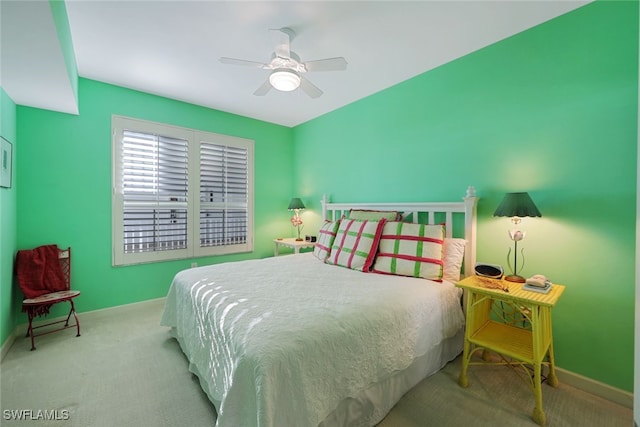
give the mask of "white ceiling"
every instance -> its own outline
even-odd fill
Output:
[[[579,7],[589,1],[353,1],[130,1],[72,0],[66,4],[79,76],[287,126],[294,126],[367,96]],[[78,112],[47,1],[2,1],[2,86],[17,104],[73,113]],[[272,90],[263,98],[252,94],[267,78],[269,70],[221,64],[219,58],[225,56],[268,63],[274,49],[268,29],[290,27],[297,33],[291,47],[304,61],[341,56],[349,63],[346,71],[308,73],[307,78],[325,92],[320,98],[312,99],[299,90],[288,93]]]

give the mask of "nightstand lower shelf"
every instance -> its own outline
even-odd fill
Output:
[[[533,349],[531,331],[490,320],[472,334],[468,341],[478,346],[501,354],[505,356],[519,360],[525,363],[534,364]]]

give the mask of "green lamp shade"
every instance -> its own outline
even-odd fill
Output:
[[[495,211],[493,216],[504,217],[541,217],[542,215],[529,195],[525,192],[518,192],[516,193],[506,193],[504,198],[501,203]]]
[[[288,210],[305,209],[305,207],[300,198],[292,198],[288,207]]]

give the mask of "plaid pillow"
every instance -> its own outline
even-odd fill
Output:
[[[340,223],[327,263],[347,267],[351,269],[367,272],[369,271],[374,260],[383,226],[386,220],[375,221],[347,219],[343,219]]]
[[[432,225],[398,222],[386,222],[380,239],[379,250],[372,271],[378,273],[391,274],[423,278],[437,281],[441,281],[443,276],[443,259],[444,225]]]
[[[318,239],[315,245],[313,253],[316,257],[324,262],[326,261],[330,254],[332,245],[333,245],[340,222],[340,220],[330,222],[328,220],[320,229],[318,233]]]

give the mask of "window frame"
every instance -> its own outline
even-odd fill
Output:
[[[254,141],[249,139],[203,131],[121,116],[113,115],[112,120],[112,229],[112,266],[120,266],[210,256],[249,252],[253,251],[254,237]],[[122,139],[125,130],[153,134],[187,140],[188,171],[187,212],[187,247],[183,249],[173,249],[125,253],[124,248],[124,200],[122,188]],[[200,147],[201,143],[210,143],[232,147],[241,147],[247,150],[247,218],[246,243],[214,246],[200,246]],[[166,202],[161,202],[163,207],[167,207]],[[176,206],[180,204],[185,202],[177,202]]]

